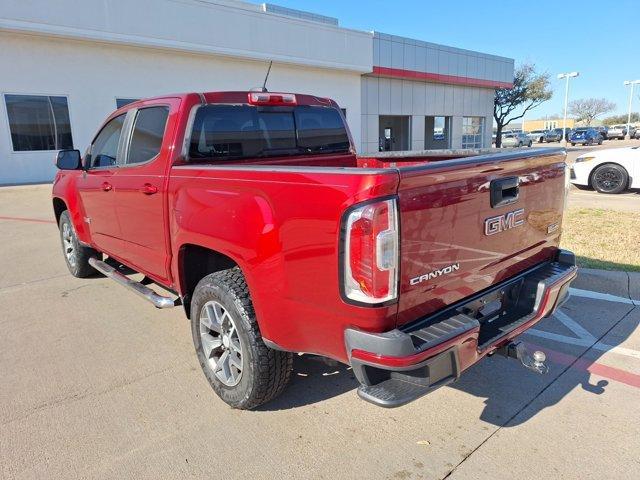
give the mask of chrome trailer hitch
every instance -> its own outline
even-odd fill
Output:
[[[546,359],[545,353],[541,351],[534,351],[531,355],[528,351],[523,342],[511,342],[498,350],[498,353],[508,358],[518,359],[524,367],[539,374],[546,374],[549,370],[548,365],[545,363]]]

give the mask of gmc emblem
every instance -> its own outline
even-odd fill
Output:
[[[524,212],[523,208],[501,215],[485,219],[485,235],[492,235],[523,225],[525,220],[523,219]]]

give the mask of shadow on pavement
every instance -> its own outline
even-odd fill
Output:
[[[581,356],[588,348],[536,339],[534,346],[547,352],[551,372],[547,375],[541,375],[528,371],[516,361],[497,356],[486,358],[462,374],[458,381],[443,388],[454,388],[484,400],[485,406],[480,416],[481,420],[502,427],[508,422],[510,427],[524,423],[546,408],[556,404],[577,387],[598,396],[607,392],[608,380],[592,381],[589,369],[606,351],[591,349],[587,355]],[[294,370],[291,383],[283,395],[271,402],[258,408],[258,411],[283,410],[316,403],[349,392],[355,396],[358,383],[348,366],[313,355],[294,356]],[[612,323],[615,333],[606,339],[611,348],[617,346],[630,336],[639,326],[639,320],[628,320],[623,322],[616,321]],[[418,400],[428,407],[429,395]],[[568,369],[572,374],[565,374],[560,381],[554,381]],[[532,337],[522,337],[528,344]]]
[[[323,357],[312,355],[294,355],[292,380],[283,394],[274,400],[256,409],[258,411],[264,411],[283,410],[321,402],[349,391],[356,395],[355,391],[358,386],[358,382],[355,378],[349,366]]]

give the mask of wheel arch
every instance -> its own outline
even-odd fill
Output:
[[[178,260],[179,290],[181,294],[186,317],[190,318],[191,297],[196,286],[200,280],[209,274],[228,269],[238,267],[244,276],[248,285],[248,279],[239,262],[227,255],[219,251],[206,247],[200,245],[187,243],[182,245],[179,249]]]
[[[69,209],[68,208],[66,202],[62,199],[58,197],[53,197],[52,203],[56,222],[56,224],[59,224],[60,217],[64,211]]]

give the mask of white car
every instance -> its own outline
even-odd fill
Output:
[[[640,188],[640,147],[632,147],[598,150],[589,152],[579,156],[570,170],[570,180],[575,186],[586,188],[591,187],[601,193],[619,193],[629,188]]]

